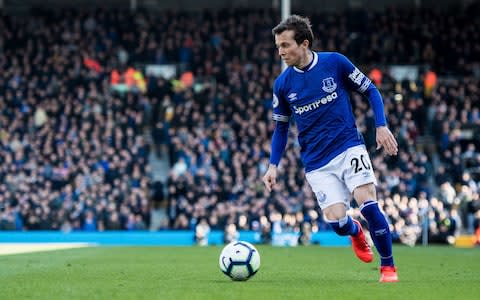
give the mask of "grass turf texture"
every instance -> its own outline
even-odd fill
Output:
[[[267,246],[258,246],[261,257],[261,268],[254,278],[246,282],[233,282],[221,272],[218,266],[218,258],[222,247],[98,247],[6,256],[0,256],[0,299],[210,299],[403,299],[476,299],[480,293],[479,277],[480,263],[480,249],[459,249],[448,247],[422,247],[410,248],[398,246],[394,248],[401,282],[390,284],[378,284],[378,255],[372,264],[364,264],[357,260],[349,248],[326,248],[315,246],[291,248],[278,248]]]

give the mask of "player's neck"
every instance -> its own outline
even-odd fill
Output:
[[[301,70],[305,70],[313,61],[313,52],[310,50],[308,50],[307,54],[297,67],[297,68]]]

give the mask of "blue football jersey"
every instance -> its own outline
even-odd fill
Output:
[[[273,91],[273,119],[282,122],[288,122],[292,116],[298,128],[298,140],[301,147],[301,156],[306,172],[317,169],[325,165],[335,157],[347,149],[364,143],[363,138],[356,126],[349,95],[349,91],[356,91],[363,93],[370,89],[376,89],[371,80],[360,71],[344,56],[335,52],[313,52],[313,61],[304,71],[294,67],[289,67],[283,71],[275,81]],[[385,125],[385,120],[380,120],[377,125]]]

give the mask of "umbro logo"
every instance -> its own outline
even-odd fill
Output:
[[[291,102],[292,101],[297,100],[297,93],[292,93],[287,96]]]

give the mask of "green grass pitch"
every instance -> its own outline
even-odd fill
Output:
[[[218,258],[222,247],[99,247],[5,256],[0,256],[0,299],[210,299],[403,299],[480,299],[480,249],[457,249],[449,247],[419,247],[411,248],[398,246],[394,248],[400,279],[400,283],[378,284],[378,255],[372,264],[364,264],[357,260],[349,247],[335,248],[314,246],[290,248],[279,248],[267,246],[257,246],[261,256],[261,269],[251,280],[244,282],[233,282],[221,272],[218,266]]]

